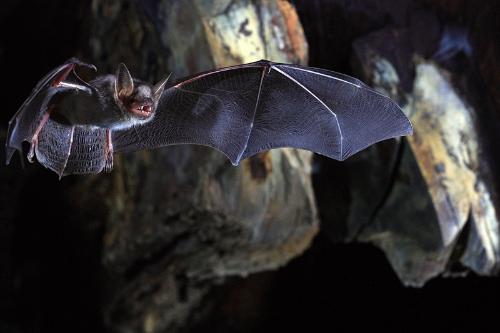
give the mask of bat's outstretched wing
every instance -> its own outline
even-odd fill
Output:
[[[156,111],[154,119],[144,125],[113,132],[114,152],[147,149],[176,144],[196,144],[209,146],[223,152],[235,166],[243,159],[262,151],[280,147],[292,147],[310,150],[337,160],[343,160],[374,143],[390,138],[412,134],[412,126],[399,107],[391,100],[354,78],[330,71],[293,65],[275,63],[263,61],[206,72],[184,80],[164,91]]]
[[[25,141],[33,144],[33,140],[37,140],[37,144],[34,148],[38,161],[47,167],[55,171],[61,175],[65,165],[66,166],[71,146],[70,140],[75,130],[70,126],[63,125],[49,119],[51,102],[57,94],[70,90],[74,90],[77,85],[62,81],[67,80],[68,76],[72,75],[71,79],[75,80],[81,89],[87,89],[84,82],[80,80],[73,72],[75,66],[84,66],[95,70],[95,66],[84,63],[75,58],[71,58],[62,65],[53,70],[40,80],[31,93],[10,121],[8,129],[6,145],[6,162],[9,163],[15,150],[22,151],[22,143]]]

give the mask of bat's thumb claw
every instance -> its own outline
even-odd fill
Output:
[[[97,72],[97,67],[95,65],[83,62],[81,62],[77,63],[78,66],[85,67],[92,70],[92,71]]]
[[[89,64],[88,68],[89,68],[95,72],[97,72],[97,67],[95,65],[91,64]]]
[[[96,72],[97,72],[97,68],[95,65],[81,61],[81,60],[75,57],[71,57],[66,63],[70,64],[74,64],[79,66],[88,68]]]

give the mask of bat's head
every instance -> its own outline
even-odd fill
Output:
[[[147,120],[153,118],[157,106],[164,89],[164,87],[168,79],[168,77],[157,84],[153,86],[145,82],[133,79],[126,66],[122,63],[120,65],[116,75],[115,88],[116,99],[118,102],[119,106],[128,116],[138,120]]]

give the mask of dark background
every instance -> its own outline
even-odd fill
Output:
[[[245,279],[233,278],[212,292],[217,311],[192,331],[271,331],[297,329],[312,331],[334,330],[339,328],[444,330],[469,329],[476,331],[497,327],[500,310],[500,279],[481,277],[471,274],[464,278],[436,278],[420,289],[403,287],[381,251],[372,246],[363,244],[334,244],[321,231],[308,251],[278,271],[255,274]],[[66,216],[83,212],[58,211],[48,212],[46,220],[38,220],[39,212],[44,210],[46,203],[60,200],[64,195],[62,184],[72,179],[59,182],[49,172],[30,172],[39,165],[28,165],[28,171],[21,171],[17,162],[9,168],[1,166],[3,189],[25,172],[38,177],[32,181],[37,187],[23,187],[20,202],[12,202],[5,190],[1,194],[1,212],[7,211],[7,205],[15,205],[16,216],[2,219],[0,229],[0,332],[104,332],[100,318],[99,300],[103,293],[98,278],[88,272],[99,271],[99,239],[86,239],[79,235],[79,226],[66,223]],[[2,67],[2,131],[6,130],[7,122],[41,76],[74,54],[81,37],[82,14],[90,4],[83,1],[4,1],[0,6],[0,56]],[[399,19],[403,20],[405,2],[371,2],[371,10],[356,10],[356,6],[363,8],[363,1],[331,1],[337,5],[323,6],[329,1],[295,1],[309,43],[310,65],[352,74],[349,45],[355,38]],[[417,5],[435,10],[442,19],[461,24],[477,34],[485,31],[498,38],[498,7],[494,1],[422,1]],[[475,42],[488,37],[481,35]]]

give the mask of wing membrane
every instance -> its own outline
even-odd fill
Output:
[[[357,79],[338,73],[315,69],[281,64],[274,65],[276,70],[283,73],[288,79],[298,82],[320,101],[322,105],[333,113],[338,121],[341,135],[341,145],[340,154],[337,155],[336,150],[331,149],[316,152],[338,160],[343,160],[365,148],[377,142],[390,138],[412,134],[412,128],[409,121],[397,104],[387,97],[367,86]],[[319,129],[322,124],[317,124]],[[317,137],[320,142],[322,137]]]
[[[299,66],[261,61],[254,63],[207,72],[189,78],[165,91],[153,120],[144,125],[114,133],[113,140],[116,151],[127,151],[145,148],[149,149],[174,144],[201,144],[220,150],[236,165],[243,159],[265,150],[281,147],[292,147],[310,150],[338,160],[343,160],[372,144],[390,138],[410,134],[412,130],[411,125],[406,117],[394,102],[354,78],[341,74],[324,70]]]
[[[6,145],[6,163],[9,163],[15,150],[22,151],[22,141],[31,142],[36,131],[45,113],[49,111],[50,104],[55,95],[72,89],[65,86],[59,86],[59,83],[70,76],[80,83],[79,77],[73,72],[74,66],[84,66],[96,70],[95,66],[84,63],[75,58],[71,58],[62,65],[56,68],[50,72],[40,80],[32,91],[30,95],[24,102],[9,122]]]
[[[174,144],[194,144],[210,146],[222,152],[236,165],[247,145],[258,99],[263,72],[263,66],[249,66],[203,74],[198,78],[193,78],[171,87],[164,92],[153,120],[142,126],[138,126],[133,129],[118,131],[113,134],[113,142],[115,152],[145,148],[149,149]]]

